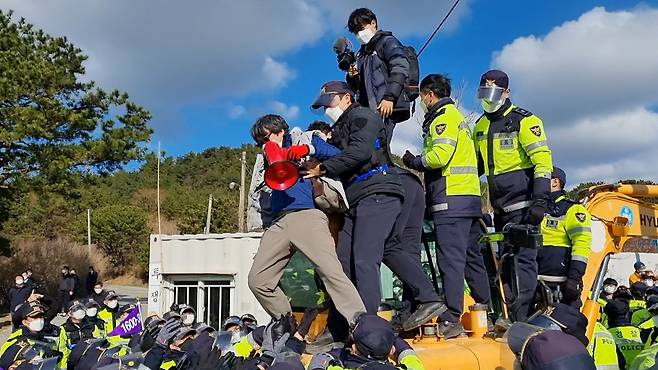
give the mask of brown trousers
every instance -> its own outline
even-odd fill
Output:
[[[288,263],[295,252],[299,251],[313,263],[331,298],[340,313],[351,323],[358,313],[365,312],[365,308],[357,290],[345,274],[336,254],[334,241],[330,233],[327,215],[318,209],[308,209],[290,213],[279,219],[264,232],[250,272],[248,278],[249,287],[261,305],[270,316],[277,318],[291,311],[289,300],[279,286],[279,282]]]

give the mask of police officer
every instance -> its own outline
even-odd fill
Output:
[[[104,329],[105,335],[109,334],[119,323],[119,315],[120,317],[118,302],[118,295],[113,291],[108,291],[103,300],[104,308],[97,314],[98,318],[104,321]]]
[[[28,356],[38,355],[42,358],[48,358],[62,356],[55,348],[55,343],[51,346],[43,344],[46,342],[42,331],[45,325],[45,321],[44,314],[45,310],[43,306],[36,302],[23,303],[15,309],[15,314],[20,321],[20,325],[15,331],[11,333],[7,340],[0,348],[0,368],[9,369],[16,361],[23,360],[29,360]]]
[[[611,333],[606,329],[602,323],[596,322],[592,339],[587,347],[588,351],[593,358],[597,370],[619,370],[619,364],[616,349],[616,345],[615,340]]]
[[[549,307],[545,313],[531,317],[529,323],[519,322],[513,324],[506,334],[510,348],[518,356],[522,369],[528,370],[589,369],[595,369],[595,363],[585,347],[589,344],[586,334],[588,320],[577,308],[563,304],[559,304]]]
[[[105,336],[105,321],[99,318],[98,314],[101,308],[99,304],[93,299],[88,299],[85,305],[86,316],[85,320],[91,325],[93,326],[94,330],[93,334],[95,338],[100,338]]]
[[[424,369],[419,357],[405,341],[395,335],[389,323],[377,315],[365,314],[360,317],[353,331],[351,347],[314,355],[308,366],[308,370],[341,369],[399,369],[420,370]],[[396,363],[389,362],[389,356],[395,358]]]
[[[93,333],[95,328],[90,322],[85,320],[86,314],[85,306],[80,301],[70,301],[66,310],[67,310],[68,318],[66,322],[61,325],[59,334],[58,349],[63,355],[60,363],[60,367],[64,368],[67,364],[71,349],[81,341],[86,339],[90,339],[94,337]]]
[[[189,306],[190,305],[186,305],[181,308],[180,309],[181,321],[183,326],[191,327],[195,327],[194,326],[196,322],[196,312],[193,307]]]
[[[482,217],[479,179],[476,154],[468,125],[450,97],[451,89],[449,78],[438,74],[431,74],[424,78],[420,85],[421,106],[426,112],[423,127],[425,142],[422,155],[415,156],[407,150],[402,160],[408,167],[425,172],[425,177],[428,213],[432,215],[438,245],[437,252],[438,265],[441,270],[448,311],[440,316],[439,335],[449,338],[465,334],[460,319],[463,310],[465,269],[468,265],[469,276],[465,276],[475,298],[479,298],[478,303],[489,304],[490,298],[488,279],[479,245],[471,242],[469,235],[479,235],[480,231],[479,219]],[[408,330],[422,323],[416,322],[405,322],[404,329]]]
[[[551,193],[547,213],[542,223],[542,230],[544,246],[539,250],[537,259],[538,267],[538,278],[543,284],[537,288],[541,289],[544,284],[555,293],[560,292],[561,297],[555,295],[558,301],[579,308],[582,304],[580,297],[583,284],[582,280],[591,251],[592,236],[591,229],[591,215],[582,204],[566,198],[564,189],[566,182],[566,173],[561,169],[555,166],[551,178]]]
[[[340,178],[345,186],[350,209],[346,214],[343,227],[339,234],[337,246],[337,253],[346,274],[354,282],[368,313],[376,313],[381,300],[379,267],[382,261],[386,241],[392,233],[395,222],[401,210],[401,200],[404,195],[399,176],[389,173],[390,163],[390,145],[386,126],[377,113],[354,102],[353,94],[345,82],[331,81],[323,85],[319,96],[312,105],[313,109],[324,109],[325,115],[334,123],[331,142],[343,152],[319,164],[309,165],[307,177],[326,176]],[[316,342],[317,346],[347,339],[347,323],[338,316],[332,308],[329,323],[329,329]],[[421,319],[428,322],[435,313],[431,312]]]
[[[609,331],[612,335],[615,341],[617,348],[618,357],[620,368],[624,368],[631,365],[636,356],[644,349],[644,344],[641,338],[640,330],[632,325],[629,318],[629,309],[628,302],[624,300],[613,299],[605,306],[604,310],[608,317]]]
[[[480,100],[485,113],[477,120],[474,131],[476,148],[481,172],[487,176],[491,202],[494,209],[495,228],[499,231],[508,223],[540,225],[547,207],[550,190],[550,179],[553,168],[551,155],[542,121],[536,116],[527,110],[514,106],[509,99],[509,77],[501,70],[491,70],[482,75],[477,96]],[[529,248],[520,248],[517,255],[518,265],[518,297],[509,297],[513,302],[510,308],[511,318],[517,320],[525,320],[529,312],[537,284],[537,250]],[[503,261],[502,279],[507,291],[511,291],[511,285],[514,281],[512,259],[508,258]]]
[[[656,340],[658,336],[658,309],[658,299],[656,296],[652,296],[647,300],[648,311],[652,316],[651,318],[640,325],[642,339],[644,340],[644,349],[634,360],[629,369],[636,370],[643,370],[652,369],[657,366],[658,344]]]

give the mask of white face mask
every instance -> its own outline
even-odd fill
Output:
[[[605,288],[604,289],[605,293],[609,294],[613,294],[616,290],[616,287],[613,285],[607,285],[603,287]]]
[[[94,291],[96,294],[100,294],[101,293],[103,289],[101,288],[95,288]]]
[[[373,37],[374,37],[375,33],[372,29],[366,28],[356,33],[356,37],[361,44],[368,44]]]
[[[73,312],[71,316],[73,316],[71,317],[77,320],[83,320],[86,314],[85,310],[77,310]]]
[[[95,317],[97,314],[97,308],[93,307],[86,310],[86,315],[90,317]]]
[[[40,332],[44,327],[45,323],[44,319],[35,319],[28,324],[28,327],[31,331],[36,332]]]
[[[342,115],[344,112],[338,105],[337,106],[328,108],[325,109],[325,114],[330,121],[335,124]]]
[[[184,314],[182,318],[182,323],[185,325],[189,325],[193,324],[195,319],[195,315],[193,314]]]
[[[488,113],[492,113],[497,111],[504,103],[504,101],[496,102],[491,102],[486,100],[482,100],[481,103],[483,110]]]
[[[236,343],[240,341],[241,340],[241,336],[239,332],[234,332],[232,335],[231,343]]]
[[[20,286],[24,284],[24,282],[21,278],[20,280],[18,279],[15,280],[16,285]]]
[[[118,303],[118,301],[116,300],[111,300],[106,303],[106,304],[109,308],[113,309],[117,307]]]

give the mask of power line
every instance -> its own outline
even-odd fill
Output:
[[[443,19],[436,28],[417,54],[418,58],[420,56],[440,29],[449,17],[460,1],[461,0],[456,0],[452,7],[451,8]]]

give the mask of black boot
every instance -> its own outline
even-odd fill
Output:
[[[437,317],[444,313],[447,309],[445,302],[440,301],[438,302],[433,302],[423,303],[418,306],[416,311],[403,323],[403,329],[406,331],[416,328],[430,321],[435,317]]]
[[[306,347],[306,352],[313,354],[329,352],[333,349],[339,348],[343,348],[347,339],[346,337],[342,338],[335,338],[329,329],[325,328],[325,329],[314,341],[307,344]]]
[[[454,322],[444,321],[439,324],[438,329],[438,336],[447,339],[455,338],[466,334],[461,322]]]

